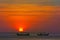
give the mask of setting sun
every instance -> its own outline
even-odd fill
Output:
[[[23,28],[19,28],[19,32],[23,32]]]

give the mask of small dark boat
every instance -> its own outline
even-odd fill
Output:
[[[21,32],[16,34],[18,35],[16,36],[29,36],[30,34],[26,32]]]
[[[49,33],[39,33],[36,35],[41,36],[49,36]]]

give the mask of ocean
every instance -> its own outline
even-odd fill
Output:
[[[0,38],[0,40],[60,40],[60,38],[21,38],[23,39],[19,38]]]
[[[56,35],[57,34],[54,35],[45,37],[44,35],[44,37],[38,36],[34,37],[36,36],[17,36],[16,33],[0,33],[0,40],[60,40],[60,36]]]

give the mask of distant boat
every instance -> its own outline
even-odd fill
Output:
[[[36,35],[41,36],[49,36],[49,33],[44,33],[46,32],[42,33],[39,33]]]
[[[21,32],[17,33],[17,36],[29,36],[30,34],[26,32]]]

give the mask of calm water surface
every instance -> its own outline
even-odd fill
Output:
[[[59,38],[26,38],[22,39],[18,38],[0,38],[0,40],[60,40]]]

